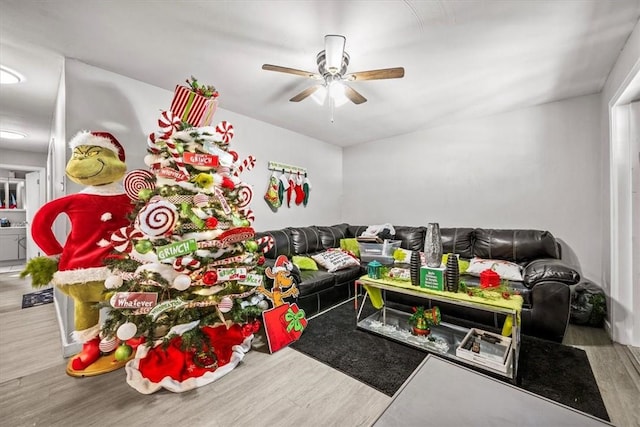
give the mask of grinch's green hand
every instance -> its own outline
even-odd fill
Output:
[[[52,279],[54,274],[58,269],[58,261],[52,258],[42,256],[33,258],[28,261],[24,270],[20,272],[20,277],[23,278],[30,275],[32,279],[32,286],[37,288],[49,285]]]

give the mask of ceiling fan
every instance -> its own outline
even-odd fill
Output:
[[[318,67],[317,73],[269,64],[263,64],[262,69],[301,76],[318,81],[318,83],[304,90],[291,98],[290,102],[299,102],[320,90],[325,93],[329,92],[333,107],[337,93],[342,94],[355,104],[365,103],[367,99],[354,89],[342,82],[402,78],[404,74],[404,68],[400,67],[357,72],[346,74],[350,57],[344,49],[346,38],[340,35],[325,35],[325,49],[318,53],[316,60]]]

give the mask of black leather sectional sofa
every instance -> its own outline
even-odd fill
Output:
[[[537,230],[464,228],[441,228],[444,253],[457,253],[462,258],[502,259],[520,264],[523,268],[523,281],[510,281],[511,287],[519,291],[524,299],[522,314],[522,330],[524,334],[561,342],[569,320],[570,308],[570,285],[580,282],[580,275],[577,269],[564,263],[561,258],[561,246],[550,232]],[[308,256],[324,251],[329,248],[339,248],[341,239],[359,236],[368,227],[345,224],[328,226],[290,227],[257,233],[257,237],[272,235],[275,245],[265,254],[268,262],[273,262],[278,255],[304,255]],[[366,264],[330,273],[321,267],[316,271],[293,271],[299,288],[298,304],[309,316],[354,296],[354,281],[366,273]],[[464,322],[478,323],[498,328],[503,320],[487,313],[458,306],[438,304],[445,318],[453,317]],[[417,251],[423,251],[426,227],[404,226],[395,226],[395,240],[401,240],[401,248]],[[425,305],[425,301],[399,294],[387,293],[389,304],[405,306]],[[470,287],[478,285],[479,279],[464,274],[463,278]]]

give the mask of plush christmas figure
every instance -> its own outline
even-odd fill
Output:
[[[69,143],[73,153],[66,166],[66,175],[73,181],[87,186],[80,193],[63,196],[42,206],[34,216],[31,229],[34,242],[49,256],[35,258],[29,261],[21,276],[32,275],[33,286],[43,286],[51,282],[74,300],[74,338],[83,343],[83,351],[71,359],[67,367],[67,374],[74,376],[85,376],[108,372],[120,367],[125,363],[117,363],[112,357],[101,362],[100,367],[89,367],[100,359],[99,310],[97,303],[103,300],[104,282],[110,273],[102,261],[109,256],[113,249],[110,239],[112,233],[130,223],[128,215],[133,209],[130,198],[125,194],[118,182],[126,172],[125,156],[123,148],[113,135],[105,132],[95,132],[81,131]],[[53,223],[63,213],[70,219],[71,229],[64,245],[58,241],[52,230]]]

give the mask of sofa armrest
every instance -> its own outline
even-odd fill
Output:
[[[569,286],[563,283],[552,281],[539,282],[532,287],[531,296],[531,309],[522,311],[522,332],[527,335],[531,335],[551,340],[558,342],[562,342],[569,321],[570,311],[571,290]]]
[[[538,283],[546,281],[552,281],[562,283],[566,285],[573,285],[579,283],[580,279],[580,275],[577,270],[569,266],[561,260],[553,258],[542,258],[530,262],[523,268],[523,281],[526,287],[530,289]]]

